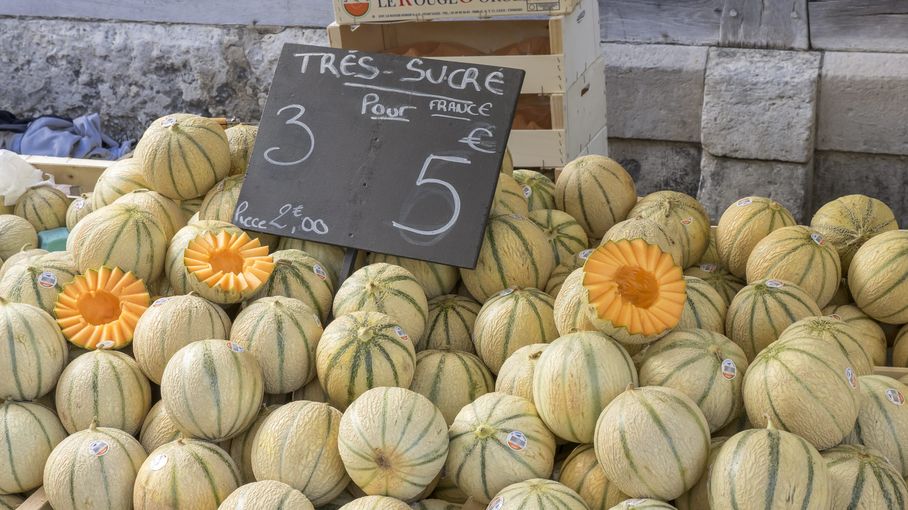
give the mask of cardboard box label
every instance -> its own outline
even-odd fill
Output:
[[[541,14],[546,15],[558,15],[570,13],[579,1],[575,0],[334,0],[335,14],[338,24],[353,24],[367,22],[392,21],[420,19],[424,20],[448,18],[510,16]]]

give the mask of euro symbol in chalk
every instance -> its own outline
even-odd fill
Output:
[[[491,130],[483,127],[473,129],[468,136],[458,140],[461,143],[467,144],[469,147],[479,152],[486,153],[494,153],[495,143],[483,143],[484,138],[490,138],[494,136]],[[489,146],[492,148],[484,148]]]

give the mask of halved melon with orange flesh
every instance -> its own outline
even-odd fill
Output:
[[[655,245],[639,239],[605,242],[591,254],[585,263],[583,281],[585,302],[590,320],[595,327],[621,343],[630,344],[649,343],[667,333],[678,324],[686,302],[686,290],[681,267],[676,264],[672,256]]]
[[[84,274],[77,276],[65,286],[57,299],[54,311],[63,334],[72,344],[87,349],[119,349],[131,343],[135,327],[139,319],[149,306],[150,296],[142,279],[137,279],[132,272],[124,272],[118,268],[102,267],[98,269],[89,269]]]
[[[184,264],[189,274],[189,287],[201,296],[216,303],[225,304],[238,303],[250,297],[266,283],[274,270],[275,265],[267,246],[262,246],[259,240],[250,238],[245,232],[237,234],[221,230],[219,233],[208,232],[199,235],[189,243],[184,254]]]

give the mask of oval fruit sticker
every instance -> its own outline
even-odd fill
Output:
[[[240,353],[244,352],[244,348],[240,345],[236,343],[231,341],[227,341],[227,345],[229,349],[233,351],[233,352]]]
[[[521,451],[525,449],[527,445],[528,440],[525,434],[520,431],[513,431],[508,434],[507,439],[507,445],[513,450],[517,451]]]
[[[109,451],[110,447],[108,443],[102,440],[96,440],[89,443],[88,450],[90,454],[96,457],[100,457],[105,455]]]
[[[324,268],[319,264],[315,264],[313,267],[313,271],[320,279],[325,280],[326,280],[328,275]]]
[[[39,274],[37,278],[37,282],[41,287],[48,288],[53,288],[57,283],[57,278],[55,274],[48,271],[46,271]]]
[[[102,350],[104,349],[108,349],[112,348],[115,344],[115,342],[111,340],[105,340],[98,342],[96,345],[96,349]]]
[[[525,198],[529,199],[532,194],[532,189],[528,186],[524,185],[523,188],[523,194]]]
[[[852,388],[856,389],[858,386],[858,381],[856,375],[854,371],[850,366],[845,369],[845,376]]]
[[[711,273],[715,271],[717,267],[715,264],[709,263],[705,263],[707,264],[702,264],[699,266],[701,270]]]
[[[403,340],[408,341],[410,340],[410,338],[401,326],[395,326],[394,329],[397,336]]]
[[[157,471],[163,468],[168,462],[168,458],[166,454],[160,454],[154,458],[149,466],[152,471]]]
[[[784,287],[784,285],[781,281],[777,280],[767,280],[765,283],[766,287],[773,288],[780,288]]]
[[[722,375],[725,379],[729,380],[733,380],[736,376],[737,370],[736,365],[732,359],[724,359],[721,365],[721,369]]]
[[[736,206],[741,207],[749,205],[752,203],[752,199],[748,198],[744,198],[736,202]]]
[[[893,404],[898,406],[902,406],[905,402],[905,398],[903,394],[898,390],[893,388],[889,388],[886,392],[886,396],[889,401]]]
[[[504,501],[502,497],[498,496],[492,500],[486,508],[486,510],[499,510],[503,507]]]

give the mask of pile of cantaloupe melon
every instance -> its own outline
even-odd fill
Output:
[[[908,290],[908,238],[885,203],[859,194],[843,197],[823,206],[804,227],[780,204],[765,197],[743,197],[712,220],[693,197],[667,190],[637,198],[634,181],[618,163],[603,156],[584,156],[566,165],[556,183],[539,172],[503,167],[476,269],[465,270],[374,253],[363,257],[351,277],[339,282],[344,252],[336,247],[244,231],[230,223],[255,135],[255,127],[222,127],[203,117],[175,113],[152,123],[133,156],[106,169],[93,192],[71,200],[50,187],[32,189],[0,223],[0,507],[13,509],[41,485],[54,510],[122,509],[471,509],[908,509],[908,385],[873,371],[886,363],[890,344],[896,367],[908,363]],[[36,230],[71,228],[66,252],[36,250]]]

